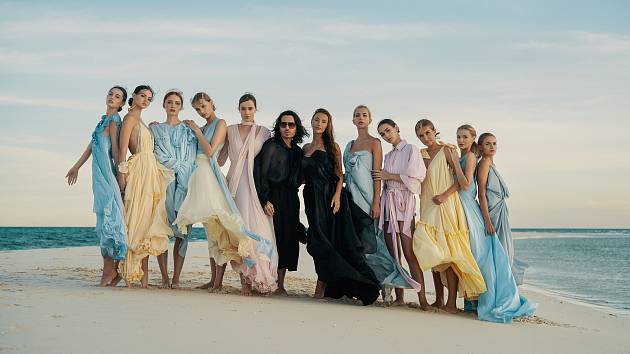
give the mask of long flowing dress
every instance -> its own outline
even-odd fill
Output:
[[[422,185],[420,208],[420,218],[416,225],[413,241],[413,247],[415,255],[423,271],[431,269],[441,273],[442,282],[446,285],[444,272],[451,266],[459,279],[459,295],[468,299],[475,299],[482,293],[486,291],[484,280],[471,251],[466,217],[457,191],[450,196],[439,206],[432,201],[433,197],[446,191],[454,182],[453,174],[448,165],[443,146],[431,161],[427,169],[427,175]],[[426,149],[421,149],[422,158],[430,158]]]
[[[197,167],[189,179],[188,192],[181,206],[177,217],[174,223],[182,233],[187,233],[190,225],[199,222],[203,224],[208,242],[209,258],[213,258],[218,265],[223,265],[229,262],[235,271],[242,272],[243,258],[249,254],[249,249],[251,241],[240,214],[229,191],[226,180],[217,162],[217,157],[222,147],[218,148],[213,156],[209,158],[202,152],[202,147],[198,143],[197,150],[196,163]],[[208,142],[212,141],[219,119],[217,118],[203,128],[204,136]]]
[[[102,116],[92,135],[92,186],[94,198],[93,211],[96,215],[97,221],[95,231],[98,237],[102,256],[111,258],[115,260],[121,260],[125,258],[127,251],[125,221],[123,212],[124,207],[117,181],[111,150],[112,145],[110,136],[103,134],[110,124],[116,124],[120,130],[121,119],[118,113],[107,116]]]
[[[508,257],[496,235],[486,235],[484,222],[480,207],[476,200],[477,190],[476,180],[474,178],[467,190],[459,189],[459,196],[468,222],[471,250],[486,284],[487,291],[479,296],[477,304],[478,319],[488,321],[502,323],[509,323],[516,317],[533,315],[537,306],[520,294],[511,270]],[[462,170],[466,170],[466,155],[460,159]]]
[[[299,217],[300,203],[298,195],[298,189],[302,182],[302,165],[303,152],[301,148],[294,143],[289,147],[281,140],[277,142],[276,138],[270,138],[263,146],[259,154],[255,157],[254,177],[261,206],[265,206],[268,201],[274,206],[273,222],[277,249],[279,257],[278,268],[293,271],[297,270],[299,254],[299,241],[306,238],[306,229],[300,222]]]
[[[346,188],[350,193],[354,202],[358,206],[368,215],[370,215],[374,198],[373,179],[371,173],[373,165],[373,156],[369,151],[365,150],[350,152],[354,141],[350,141],[347,145],[344,152],[343,159],[345,170],[345,178]],[[405,279],[405,276],[409,276],[404,270],[400,270],[389,253],[386,245],[384,239],[383,231],[378,228],[378,220],[374,220],[373,225],[376,235],[376,241],[374,253],[366,253],[366,260],[368,264],[372,269],[379,282],[381,287],[388,286],[402,288],[411,288]]]
[[[487,181],[486,196],[489,212],[496,234],[508,256],[510,265],[515,279],[518,285],[522,285],[526,264],[514,258],[514,250],[510,224],[509,221],[509,214],[506,200],[510,195],[509,191],[505,182],[494,165],[491,164]]]
[[[126,258],[119,266],[119,274],[129,282],[140,280],[144,273],[141,268],[141,260],[149,255],[158,256],[168,249],[169,236],[172,236],[172,230],[168,222],[165,205],[166,191],[168,184],[174,180],[174,173],[159,163],[154,156],[154,139],[149,129],[141,120],[138,127],[138,151],[129,158],[128,162],[121,164],[119,169],[121,173],[127,173],[125,193],[124,197],[125,219],[128,235],[128,252]]]
[[[331,201],[335,193],[338,177],[335,173],[334,163],[325,151],[315,150],[311,156],[303,158],[303,166],[305,178],[303,193],[306,214],[308,219],[307,250],[314,260],[316,272],[319,280],[326,283],[325,296],[335,298],[347,297],[360,299],[364,305],[372,304],[379,296],[379,282],[374,273],[367,263],[364,254],[364,248],[359,234],[371,232],[374,238],[373,220],[352,202],[351,196],[343,188],[341,194],[340,207],[337,213],[333,214],[331,206]]]
[[[227,132],[228,146],[228,156],[231,162],[227,176],[228,186],[242,217],[247,229],[260,236],[255,247],[250,247],[250,260],[246,260],[247,266],[242,273],[257,291],[264,293],[274,292],[277,288],[277,276],[278,256],[275,239],[272,217],[266,215],[259,202],[253,174],[254,162],[255,157],[261,149],[263,144],[270,136],[270,132],[267,128],[254,124],[245,139],[241,139],[238,124],[228,126]]]
[[[186,234],[180,232],[177,227],[173,225],[182,203],[187,195],[189,179],[195,168],[195,162],[197,147],[197,140],[192,130],[182,123],[173,126],[166,123],[149,125],[155,140],[155,145],[154,152],[157,159],[161,164],[170,169],[175,173],[175,180],[169,184],[166,193],[166,205],[168,220],[171,225],[174,236],[182,240],[178,251],[181,257],[185,257],[188,243],[186,236],[193,225],[189,225],[189,229]]]
[[[419,150],[415,145],[409,144],[402,139],[384,158],[383,171],[400,175],[402,182],[391,180],[384,181],[381,199],[381,210],[379,222],[379,229],[385,231],[391,235],[393,245],[398,245],[398,237],[412,237],[411,228],[416,208],[415,194],[419,194],[421,183],[424,179],[426,171],[420,156]],[[401,265],[398,247],[393,247],[394,253],[394,260],[399,273],[403,276],[409,285],[417,291],[421,291],[421,285],[410,276]],[[403,222],[403,229],[399,229],[399,222]],[[384,230],[385,221],[388,223],[388,229]]]

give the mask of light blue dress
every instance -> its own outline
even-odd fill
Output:
[[[191,175],[195,168],[195,160],[197,152],[197,140],[193,131],[183,123],[173,126],[166,123],[158,123],[150,126],[155,141],[154,152],[156,158],[161,164],[175,172],[175,180],[168,185],[166,193],[166,204],[167,216],[175,237],[182,239],[178,253],[184,258],[187,248],[187,238],[173,223],[177,217],[177,213],[186,196],[188,189],[188,182]],[[189,225],[187,234],[190,234],[192,225]]]
[[[508,256],[510,265],[515,279],[519,286],[523,283],[524,274],[527,264],[514,258],[514,250],[511,229],[509,221],[509,214],[506,200],[510,195],[509,191],[506,184],[494,165],[491,165],[487,181],[487,190],[486,197],[488,204],[489,213],[496,233],[502,245]]]
[[[531,302],[520,294],[509,264],[509,260],[496,234],[491,236],[486,235],[484,222],[480,207],[476,200],[477,190],[477,185],[475,177],[467,190],[459,189],[459,195],[468,223],[471,250],[486,284],[487,291],[480,295],[476,303],[478,319],[488,321],[502,323],[510,323],[514,317],[529,316],[534,314],[537,304]],[[462,156],[460,163],[462,170],[466,170],[466,156]],[[475,302],[467,302],[465,307],[474,309]]]
[[[119,114],[115,113],[109,116],[103,115],[92,135],[92,185],[94,198],[93,211],[96,215],[97,221],[95,230],[100,241],[101,253],[103,257],[108,257],[118,261],[125,259],[127,251],[127,240],[124,215],[124,207],[116,177],[116,174],[111,151],[112,146],[110,137],[104,134],[104,130],[111,124],[116,124],[120,130],[121,120]]]
[[[373,157],[371,153],[364,150],[353,152],[350,151],[354,141],[350,141],[346,147],[343,156],[344,167],[346,172],[345,177],[346,188],[350,193],[355,204],[359,206],[364,212],[370,215],[373,201],[373,181],[371,173],[373,162]],[[384,239],[383,230],[378,229],[378,220],[375,220],[374,226],[377,230],[376,249],[374,253],[366,254],[366,261],[375,274],[380,283],[381,287],[388,286],[399,288],[411,288],[396,266],[394,260],[388,252]]]

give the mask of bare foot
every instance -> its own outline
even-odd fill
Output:
[[[324,297],[324,293],[325,292],[321,291],[322,292],[316,291],[313,296],[313,298],[318,299],[323,299]]]
[[[217,283],[215,287],[213,284],[213,286],[208,288],[208,292],[212,293],[216,293],[221,291],[222,289],[222,285],[218,284]]]
[[[111,282],[107,285],[111,287],[116,287],[118,283],[122,280],[122,278],[119,273],[116,273],[116,276],[113,280],[112,278]]]
[[[443,301],[437,300],[429,306],[433,307],[438,308],[438,309],[443,307],[444,305]]]
[[[241,294],[241,295],[246,296],[252,296],[252,292],[251,285],[246,283],[244,283],[243,285],[242,283]]]
[[[455,306],[451,307],[452,306],[444,306],[440,308],[440,309],[451,314],[455,314],[459,313],[459,309]]]
[[[105,287],[118,275],[116,271],[111,271],[113,272],[103,273],[102,275],[99,286],[101,287]]]
[[[180,282],[172,282],[170,287],[172,288],[170,289],[178,289],[180,288],[179,283]]]
[[[279,295],[288,296],[288,294],[286,290],[287,289],[282,288],[278,288],[274,293],[274,295]]]
[[[170,288],[170,284],[169,279],[162,279],[162,284],[157,287],[161,289],[166,289]],[[144,287],[146,287],[145,285]]]
[[[396,299],[396,300],[390,303],[389,306],[393,307],[404,306],[406,305],[404,301],[404,299]]]
[[[202,285],[196,287],[196,289],[210,289],[213,285],[213,281],[209,281],[211,282],[208,282]]]
[[[148,280],[145,280],[144,277],[141,281],[141,287],[143,288],[147,288],[148,286]]]

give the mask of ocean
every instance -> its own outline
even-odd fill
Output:
[[[514,229],[515,249],[516,258],[529,264],[525,274],[525,284],[540,288],[564,297],[587,303],[626,311],[630,310],[630,229]],[[0,250],[13,250],[66,247],[89,246],[99,245],[93,227],[0,227]],[[191,236],[192,240],[206,240],[203,229],[194,227]]]

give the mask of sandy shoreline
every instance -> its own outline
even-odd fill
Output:
[[[212,294],[192,288],[208,280],[209,267],[205,242],[191,242],[180,290],[105,288],[96,287],[100,274],[101,259],[98,247],[83,247],[0,252],[0,353],[161,353],[171,351],[181,353],[325,353],[329,352],[396,353],[501,353],[505,352],[522,353],[630,353],[630,317],[611,310],[596,308],[524,288],[524,294],[540,304],[535,318],[507,325],[481,322],[466,314],[425,313],[410,307],[385,308],[380,305],[365,307],[341,301],[318,301],[311,299],[315,274],[310,256],[302,249],[298,272],[289,273],[287,284],[290,297],[243,297],[238,294],[238,279],[232,271],[227,275],[223,294]],[[150,284],[158,285],[160,279],[156,261],[151,258]],[[407,292],[406,301],[416,301],[414,294]],[[429,300],[433,299],[433,290],[428,285]]]

